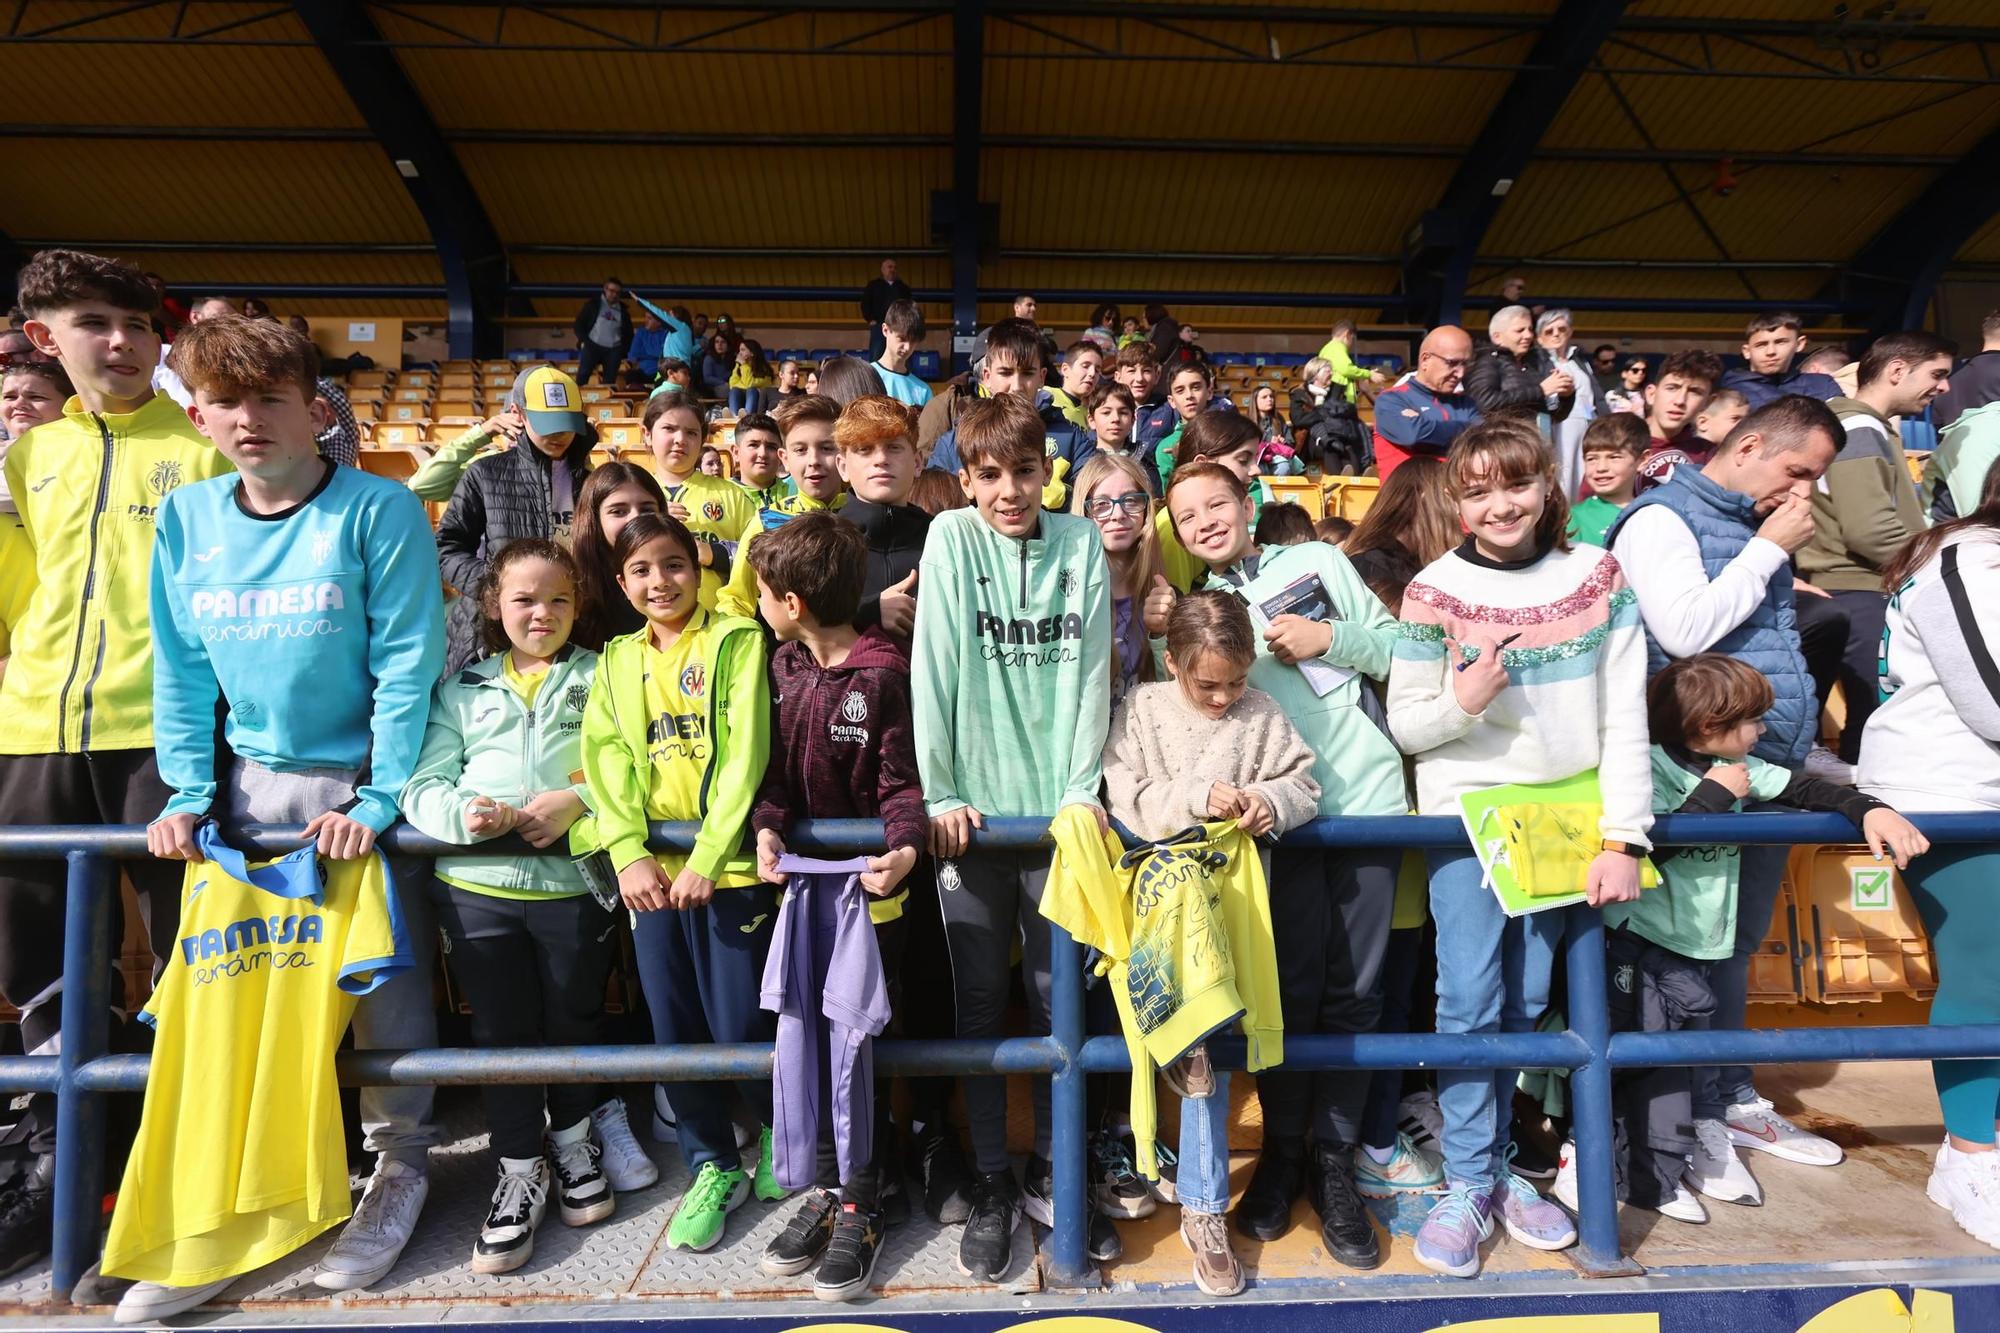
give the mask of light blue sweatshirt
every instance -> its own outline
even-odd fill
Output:
[[[233,754],[276,771],[367,768],[350,816],[380,832],[398,817],[398,797],[415,766],[423,742],[431,692],[444,660],[443,608],[435,545],[422,503],[403,486],[357,469],[332,467],[318,489],[297,508],[272,516],[253,515],[239,506],[236,476],[180,487],[160,507],[151,578],[155,737],[160,777],[174,793],[162,815],[208,813],[216,800],[218,765],[213,722],[218,693],[228,707],[223,736]]]

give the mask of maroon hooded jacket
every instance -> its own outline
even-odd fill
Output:
[[[890,849],[911,845],[921,853],[927,843],[927,822],[915,757],[908,658],[878,625],[864,630],[843,664],[823,669],[803,642],[781,644],[771,659],[772,692],[777,715],[770,760],[751,818],[752,828],[787,835],[800,819],[882,818]]]

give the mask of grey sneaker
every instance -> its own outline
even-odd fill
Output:
[[[651,1187],[659,1178],[658,1168],[637,1142],[629,1123],[623,1098],[615,1096],[592,1111],[590,1118],[601,1150],[600,1166],[612,1189],[620,1194]]]
[[[428,1174],[399,1161],[383,1160],[364,1189],[362,1200],[333,1246],[324,1257],[314,1282],[324,1289],[338,1291],[369,1288],[389,1273],[409,1240],[428,1194]]]

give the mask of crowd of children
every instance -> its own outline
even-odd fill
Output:
[[[877,965],[883,1005],[857,1008],[854,1028],[987,1039],[1005,1034],[1017,961],[1032,1035],[1050,1028],[1049,856],[981,839],[991,819],[1037,817],[1159,841],[1216,822],[1267,841],[1315,817],[1456,813],[1468,792],[1596,774],[1601,803],[1582,891],[1607,913],[1619,1025],[1666,1031],[1715,1014],[1753,874],[1728,848],[1661,852],[1662,886],[1640,892],[1653,814],[1768,801],[1843,812],[1900,867],[1928,844],[1882,801],[1792,771],[1804,746],[1753,755],[1798,693],[1756,635],[1797,636],[1791,587],[1729,571],[1809,536],[1808,495],[1837,441],[1808,399],[1715,388],[1713,357],[1669,356],[1641,414],[1605,412],[1581,436],[1583,502],[1564,492],[1547,438],[1518,415],[1469,425],[1439,458],[1412,449],[1357,530],[1324,531],[1258,481],[1288,437],[1271,395],[1225,410],[1201,361],[1161,369],[1150,344],[1073,343],[1053,368],[1030,320],[1003,320],[984,335],[976,377],[935,396],[907,370],[922,317],[901,301],[883,319],[884,353],[757,412],[770,379],[754,342],[711,371],[738,406],[726,479],[704,459],[705,421],[684,393],[654,395],[643,418],[653,469],[596,460],[575,381],[553,366],[524,369],[502,414],[448,447],[409,488],[321,458],[312,344],[276,322],[210,318],[180,334],[168,361],[193,395],[187,413],[151,393],[153,289],[123,263],[55,250],[22,272],[30,337],[59,364],[6,376],[10,524],[0,527],[12,660],[0,688],[0,820],[13,824],[147,823],[154,861],[133,866],[161,958],[174,956],[178,860],[201,859],[200,824],[302,823],[325,858],[363,857],[396,818],[465,850],[389,877],[419,965],[356,1010],[360,1046],[435,1046],[422,937],[441,931],[480,1046],[588,1045],[601,1039],[603,985],[627,916],[646,1009],[659,1044],[770,1043],[779,1030],[770,951],[810,946],[788,841],[800,820],[880,819],[884,844],[852,869],[851,939]],[[1515,1071],[1440,1070],[1438,1153],[1397,1129],[1394,1076],[1272,1068],[1257,1076],[1264,1140],[1233,1225],[1259,1241],[1284,1235],[1305,1196],[1335,1263],[1368,1270],[1384,1255],[1363,1195],[1437,1192],[1414,1251],[1435,1272],[1472,1277],[1494,1227],[1539,1250],[1573,1244],[1575,1219],[1516,1170]],[[805,1191],[762,1263],[832,1301],[866,1293],[888,1228],[909,1213],[895,1130],[867,1062],[846,1066],[815,1129],[763,1079],[664,1085],[688,1179],[666,1235],[670,1247],[713,1248],[742,1204]],[[1411,874],[1401,849],[1266,847],[1274,1035],[1391,1031],[1408,1022],[1424,934],[1398,907]],[[550,1196],[567,1226],[596,1224],[657,1177],[612,1089],[566,1084],[483,1090],[497,1181],[470,1260],[484,1274],[527,1263]],[[906,1132],[927,1212],[958,1227],[961,1270],[1001,1280],[1022,1218],[1055,1220],[1049,1079],[1034,1078],[1031,1152],[1017,1177],[1002,1078],[963,1079],[963,1145],[946,1082],[914,1080]],[[1115,1255],[1117,1218],[1177,1197],[1196,1284],[1214,1296],[1244,1289],[1228,1228],[1228,1077],[1197,1040],[1166,1073],[1183,1100],[1178,1154],[1154,1148],[1108,1107],[1091,1149],[1092,1254]],[[1426,856],[1440,1033],[1526,1032],[1544,1016],[1563,915],[1506,915],[1469,849]],[[1624,1198],[1696,1222],[1694,1193],[1744,1197],[1731,1128],[1784,1122],[1749,1090],[1712,1115],[1691,1070],[1651,1070],[1620,1080]],[[336,1290],[380,1281],[416,1225],[434,1129],[427,1088],[363,1094],[375,1175],[317,1280]],[[11,863],[0,878],[0,986],[34,1047],[52,1031],[62,913],[57,872]],[[1744,531],[1691,585],[1743,584],[1735,618],[1675,648],[1656,560],[1635,571],[1627,543],[1703,542],[1728,519]],[[32,1169],[0,1201],[0,1261],[46,1246],[48,1121]],[[133,1318],[185,1310],[219,1288],[140,1283],[125,1295]],[[658,851],[647,825],[696,824],[691,845]],[[449,501],[434,540],[417,496]],[[510,834],[530,851],[481,851]]]

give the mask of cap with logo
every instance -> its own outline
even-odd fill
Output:
[[[579,387],[571,376],[553,367],[545,365],[523,372],[516,380],[509,394],[509,404],[520,407],[530,428],[539,436],[546,437],[562,433],[577,433],[585,430],[588,422],[582,407]]]

